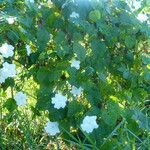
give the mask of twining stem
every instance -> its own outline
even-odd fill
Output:
[[[105,144],[114,134],[125,122],[125,121],[124,117],[123,119],[115,128],[105,140],[101,146],[101,148],[104,144],[105,146]]]

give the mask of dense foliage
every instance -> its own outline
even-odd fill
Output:
[[[27,97],[27,102],[33,112],[33,118],[40,114],[44,111],[50,122],[47,123],[45,129],[49,134],[49,136],[60,136],[67,142],[73,142],[80,145],[79,142],[83,143],[85,149],[134,149],[138,148],[146,150],[150,145],[150,102],[149,98],[150,88],[150,25],[149,12],[149,1],[142,1],[134,6],[129,3],[122,0],[106,0],[102,1],[94,0],[54,0],[50,1],[44,0],[27,1],[19,0],[0,0],[0,44],[1,50],[0,69],[0,89],[1,99],[5,100],[3,107],[9,111],[8,115],[12,114],[17,108],[25,106]],[[29,102],[33,96],[36,101],[35,105]],[[23,87],[28,82],[28,93]],[[51,125],[54,130],[51,134],[48,131]],[[5,97],[9,90],[10,96]],[[135,7],[140,3],[139,9]]]

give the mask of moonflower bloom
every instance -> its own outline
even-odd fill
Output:
[[[26,0],[26,2],[33,3],[34,3],[34,0]]]
[[[93,0],[96,1],[99,2],[99,0]],[[92,0],[88,0],[91,1],[89,2],[94,1]]]
[[[140,7],[141,9],[141,1],[133,0],[135,1],[127,0],[126,1],[126,2],[130,8],[132,12],[139,9]]]
[[[51,0],[47,0],[47,4],[50,5],[52,5],[53,4]]]
[[[148,20],[148,16],[146,14],[140,13],[139,15],[138,13],[137,19],[141,21],[142,22],[144,22]]]
[[[3,68],[0,69],[0,83],[6,82],[5,81],[6,79],[10,77],[15,77],[16,73],[16,65],[14,64],[10,64],[6,62],[4,63],[3,64]]]
[[[16,21],[16,17],[13,17],[11,16],[7,18],[6,19],[8,23],[8,24],[12,24]]]
[[[34,0],[28,0],[31,2],[29,3],[34,3]]]
[[[80,61],[73,59],[71,62],[71,67],[75,67],[77,70],[80,69]]]
[[[16,73],[16,65],[14,64],[10,64],[6,62],[4,64],[3,62],[2,75],[6,77],[6,78],[11,77],[15,77]]]
[[[16,96],[15,94],[14,98],[18,106],[25,106],[27,102],[26,99],[27,99],[27,95],[22,92],[18,92],[17,94],[16,92]]]
[[[31,53],[31,49],[29,45],[26,45],[26,49],[28,57]]]
[[[70,18],[79,18],[79,14],[75,12],[73,12],[70,14]]]
[[[0,69],[0,83],[4,83],[6,78],[5,77],[2,71],[2,69]]]
[[[6,43],[2,44],[2,46],[0,48],[0,52],[2,55],[2,56],[6,58],[11,57],[14,55],[14,51],[13,53],[14,47],[13,46]]]
[[[54,108],[58,109],[63,108],[66,106],[67,98],[68,97],[64,96],[60,93],[54,95],[56,96],[52,98],[52,104],[54,104]]]
[[[46,133],[47,133],[51,136],[53,136],[57,134],[58,133],[60,133],[59,126],[58,128],[59,124],[56,122],[50,122],[50,121],[46,123],[46,127],[45,128]]]
[[[38,7],[38,9],[41,9],[42,5],[40,4]]]
[[[132,2],[134,9],[139,10],[137,9],[141,8],[141,1],[137,1],[136,0],[132,1]]]
[[[74,86],[72,86],[71,93],[75,96],[80,96],[82,92],[83,89],[80,87],[78,88]]]
[[[98,116],[87,116],[83,119],[83,123],[81,125],[82,130],[88,133],[94,132],[92,131],[97,128],[98,128],[98,125],[96,121],[97,117]]]

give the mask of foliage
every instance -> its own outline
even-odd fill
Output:
[[[34,118],[46,112],[46,116],[51,121],[59,123],[60,135],[66,143],[72,143],[83,149],[133,149],[139,148],[146,150],[150,145],[150,113],[149,108],[150,104],[149,100],[150,86],[150,58],[149,54],[150,42],[150,20],[143,21],[138,19],[138,13],[149,13],[148,0],[142,1],[140,9],[134,10],[123,0],[118,1],[114,0],[111,1],[83,0],[70,1],[66,0],[54,0],[50,1],[42,0],[35,0],[35,2],[19,0],[0,0],[0,46],[6,42],[14,47],[14,53],[13,57],[1,58],[0,64],[2,69],[3,62],[8,62],[16,65],[17,71],[17,75],[13,78],[7,78],[0,86],[1,101],[3,101],[1,108],[8,112],[4,115],[8,115],[16,114],[19,108],[16,103],[14,98],[15,92],[24,91],[28,97],[28,106],[31,110]],[[94,129],[92,133],[86,133],[81,128],[81,124],[85,116],[97,116],[98,129]],[[67,97],[67,102],[65,108],[56,109],[51,102],[58,92]],[[80,95],[74,95],[70,92],[73,86],[82,88]],[[80,68],[70,67],[73,59],[80,61]],[[15,17],[14,23],[8,23],[8,17]],[[26,45],[30,47],[31,52],[28,55]]]

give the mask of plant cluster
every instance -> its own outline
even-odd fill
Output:
[[[51,0],[6,0],[0,2],[0,90],[1,96],[5,101],[2,107],[7,109],[10,114],[20,107],[32,106],[34,117],[38,115],[42,112],[46,112],[48,120],[43,130],[50,136],[61,136],[66,142],[72,142],[80,147],[80,143],[84,144],[84,149],[132,149],[136,148],[147,149],[150,145],[150,103],[149,99],[150,87],[150,27],[149,0],[137,1],[111,0]],[[28,87],[31,92],[27,92],[24,88],[24,84],[32,80],[37,85],[35,89]],[[33,107],[30,101],[33,96],[37,103]],[[9,97],[3,96],[11,89]]]

